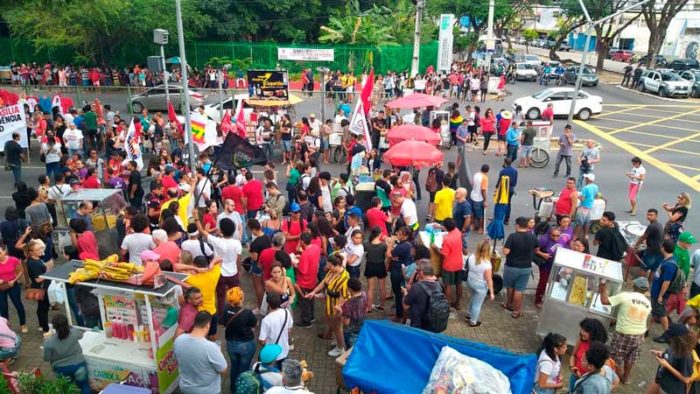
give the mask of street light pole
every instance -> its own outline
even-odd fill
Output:
[[[161,45],[160,47],[162,63],[163,73],[163,81],[165,90],[166,100],[169,105],[170,103],[170,99],[168,83],[169,76],[166,67],[166,63],[164,53],[164,45]]]
[[[419,70],[420,43],[421,41],[421,25],[423,10],[425,4],[425,0],[417,0],[416,7],[415,27],[414,34],[414,42],[412,62],[411,71],[411,76],[414,77],[418,74]]]
[[[183,95],[182,99],[184,103],[185,121],[185,128],[186,140],[188,144],[189,162],[193,176],[196,172],[196,161],[193,142],[192,143],[191,123],[187,69],[187,63],[185,55],[185,47],[183,26],[181,8],[181,0],[176,0],[176,20],[177,24],[180,58],[182,81],[182,91]]]
[[[590,38],[593,28],[598,25],[604,23],[613,18],[630,10],[639,7],[650,0],[643,0],[630,6],[624,8],[616,12],[597,21],[592,21],[583,0],[579,0],[580,6],[581,6],[587,21],[586,38],[581,60],[578,71],[573,95],[567,121],[570,124],[573,120],[576,104],[582,81],[583,72],[586,65],[588,52],[589,52]]]
[[[486,56],[486,66],[487,76],[489,75],[490,71],[491,60],[493,51],[495,50],[494,28],[495,0],[489,0],[488,17],[487,31],[486,48],[487,53]]]

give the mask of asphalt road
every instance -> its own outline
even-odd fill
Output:
[[[647,180],[641,193],[638,219],[644,220],[643,211],[652,207],[659,209],[664,202],[674,203],[679,192],[687,190],[696,201],[700,201],[698,180],[700,172],[693,163],[697,162],[696,144],[700,143],[700,127],[696,126],[700,116],[697,104],[687,100],[670,101],[609,85],[583,89],[603,97],[604,113],[586,122],[574,121],[573,128],[576,137],[580,139],[592,138],[602,145],[602,162],[596,168],[597,182],[607,201],[607,208],[615,212],[620,220],[630,220],[629,215],[623,212],[628,209],[627,195],[627,179],[624,174],[631,168],[630,159],[636,155],[642,157],[647,171]],[[559,179],[552,178],[554,159],[556,152],[552,151],[550,164],[544,169],[520,169],[516,196],[513,205],[513,216],[526,215],[531,216],[534,212],[532,198],[526,193],[529,188],[545,186],[558,191],[564,186],[563,167]],[[502,108],[511,109],[513,101],[519,97],[532,94],[541,89],[540,85],[530,82],[519,82],[507,88],[513,93],[502,102],[488,101],[481,105],[482,110],[489,107],[497,111]],[[126,113],[127,94],[123,91],[98,94],[91,92],[73,96],[75,101],[90,100],[97,96],[106,104],[111,104],[114,109]],[[467,158],[471,169],[477,169],[484,163],[491,165],[491,180],[495,183],[496,171],[501,167],[502,159],[491,154],[484,156],[479,152],[469,152]],[[32,162],[23,170],[24,176],[32,185],[44,169],[38,158],[38,149],[34,143],[31,156]],[[320,98],[317,94],[296,106],[296,116],[303,116],[312,112],[320,114]],[[11,197],[12,181],[10,175],[0,176],[0,209],[12,203]],[[692,231],[699,226],[700,219],[691,212],[685,226]],[[421,219],[427,215],[427,201],[425,197],[418,204]],[[554,135],[558,135],[566,124],[566,119],[556,119]],[[456,160],[456,150],[446,151],[446,161]],[[333,111],[333,103],[326,103],[326,113],[329,117]],[[342,170],[340,166],[330,166],[329,170],[335,175]],[[424,172],[421,177],[421,185],[425,179]],[[42,95],[46,93],[40,91],[33,94]],[[284,182],[284,174],[280,174],[280,179]],[[577,174],[577,167],[571,173]]]

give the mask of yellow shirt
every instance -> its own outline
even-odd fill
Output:
[[[452,218],[453,214],[453,208],[455,196],[455,190],[448,187],[443,186],[443,188],[436,192],[434,201],[435,207],[435,220],[440,221],[444,220],[448,218]]]
[[[201,311],[206,311],[213,315],[217,312],[216,305],[216,288],[221,272],[221,268],[220,264],[216,264],[212,269],[206,272],[190,274],[185,281],[188,284],[199,289],[202,293],[203,300],[202,304],[198,309]]]
[[[648,298],[643,294],[636,292],[621,292],[614,296],[609,297],[610,306],[613,307],[619,305],[617,316],[616,331],[622,334],[629,335],[643,335],[647,329],[647,318],[651,311],[651,304]]]
[[[188,212],[191,199],[192,195],[188,192],[186,195],[178,199],[177,200],[179,205],[178,210],[178,216],[181,220],[185,229],[186,229],[189,223],[189,217]],[[171,199],[164,202],[161,207],[161,212],[167,209],[169,206],[176,199]]]

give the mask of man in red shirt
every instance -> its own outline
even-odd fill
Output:
[[[298,245],[300,236],[307,227],[307,221],[302,219],[301,218],[301,206],[297,203],[292,203],[290,206],[290,218],[282,222],[281,229],[285,236],[286,241],[285,246],[285,251],[288,253],[295,253]]]
[[[263,186],[262,182],[254,178],[252,173],[249,171],[245,173],[246,183],[242,188],[244,199],[245,209],[247,213],[247,219],[255,218],[256,214],[262,207],[264,203]]]
[[[391,223],[391,219],[382,209],[382,200],[378,197],[373,197],[371,201],[371,208],[365,213],[367,220],[368,224],[368,228],[371,229],[374,227],[379,227],[382,231],[382,239],[387,236],[388,238],[387,223]]]
[[[185,302],[181,307],[178,316],[178,325],[175,334],[176,337],[182,334],[191,332],[192,328],[194,324],[194,320],[198,312],[198,308],[202,305],[203,299],[201,291],[195,287],[189,287],[184,294]]]
[[[262,277],[264,282],[271,279],[271,267],[275,260],[274,256],[277,251],[283,250],[285,243],[285,238],[283,234],[278,232],[273,236],[272,241],[272,247],[265,249],[261,252],[257,258],[257,262],[260,267],[262,271]]]
[[[314,319],[314,297],[306,298],[305,295],[312,292],[316,286],[319,266],[320,254],[320,248],[316,245],[312,244],[312,235],[308,232],[303,232],[300,237],[303,250],[296,267],[297,291],[299,295],[299,307],[301,314],[301,322],[296,326],[304,328],[310,328]]]
[[[222,200],[224,201],[229,199],[233,201],[235,205],[235,210],[243,217],[245,213],[244,209],[243,198],[243,193],[240,187],[236,185],[235,177],[231,177],[229,180],[229,184],[222,189],[221,194]]]
[[[161,180],[162,185],[164,190],[168,190],[172,188],[178,189],[178,184],[175,180],[173,174],[175,170],[173,167],[169,166],[168,165],[165,169],[164,174]]]
[[[560,192],[559,198],[555,204],[554,210],[558,224],[563,216],[567,216],[572,219],[575,218],[575,214],[577,209],[579,199],[578,196],[578,192],[576,189],[576,179],[572,177],[568,177],[566,182],[566,186]]]
[[[444,227],[448,233],[443,239],[443,243],[440,249],[434,244],[431,246],[435,249],[443,256],[442,269],[442,275],[446,298],[451,302],[451,306],[458,310],[460,309],[459,304],[462,296],[461,275],[461,271],[463,267],[462,242],[462,236],[461,231],[457,228],[456,223],[453,218],[448,218],[444,220]],[[456,287],[456,293],[453,298],[453,291],[452,286]]]
[[[553,125],[554,114],[553,111],[553,104],[549,103],[544,111],[542,111],[541,117],[543,121],[546,121],[550,123],[550,125]]]

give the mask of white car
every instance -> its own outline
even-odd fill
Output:
[[[542,113],[547,107],[549,103],[553,104],[553,111],[555,116],[567,116],[570,110],[574,93],[574,88],[562,87],[554,87],[537,92],[531,96],[527,96],[516,99],[514,103],[514,108],[520,106],[527,118],[533,120],[540,119]],[[580,89],[577,99],[574,114],[581,120],[588,120],[594,114],[598,114],[602,112],[602,97],[590,94]]]
[[[541,67],[542,63],[538,55],[527,54],[529,55],[525,55],[525,62],[531,65],[537,69],[537,68]]]
[[[250,96],[247,94],[239,94],[232,96],[225,97],[222,103],[223,111],[230,110],[232,111],[232,116],[235,116],[235,112],[237,108],[238,102],[242,100],[247,100]],[[217,123],[221,121],[220,112],[220,105],[217,99],[216,103],[206,104],[204,110],[206,115]],[[209,97],[218,99],[217,93],[214,93]]]
[[[534,66],[528,63],[523,62],[519,62],[515,64],[515,76],[516,80],[525,80],[536,81],[538,74]]]

